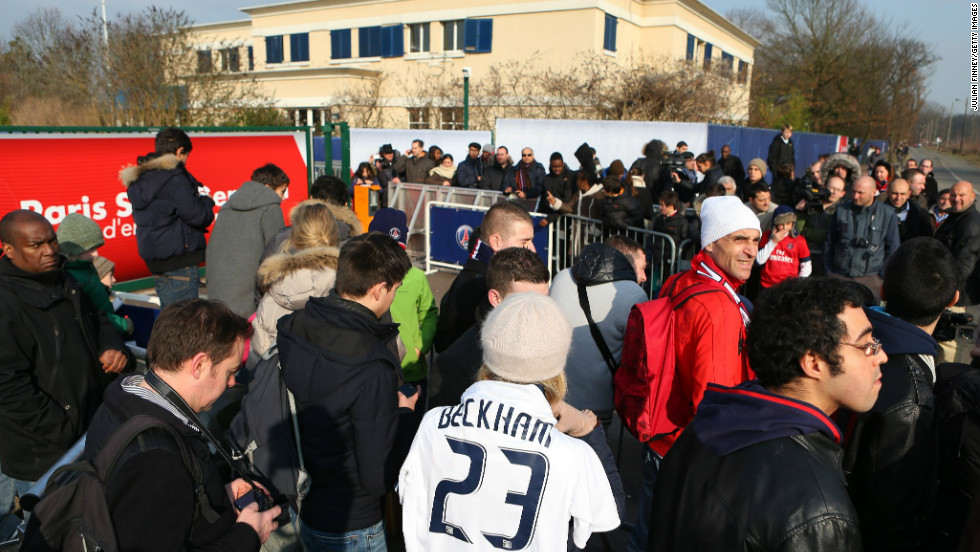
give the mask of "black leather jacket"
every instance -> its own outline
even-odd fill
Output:
[[[935,356],[937,344],[932,337],[909,323],[876,311],[866,310],[876,337],[881,339],[889,361],[881,366],[883,384],[873,408],[869,412],[858,415],[840,413],[836,421],[843,428],[852,428],[846,443],[843,466],[847,476],[849,493],[861,520],[865,550],[898,551],[919,551],[923,546],[926,523],[934,504],[936,472],[935,398],[932,391],[933,377],[927,359]]]
[[[980,302],[980,244],[980,213],[974,203],[960,213],[950,213],[948,218],[936,229],[935,238],[943,242],[955,257],[960,271],[960,298],[959,305],[971,305]]]
[[[739,412],[770,410],[783,407],[778,404],[731,410],[717,409],[713,421],[700,426],[699,420],[708,417],[713,386],[709,386],[694,422],[688,426],[666,456],[660,468],[652,507],[649,551],[663,552],[806,551],[860,552],[862,548],[858,517],[848,497],[840,464],[842,450],[824,430],[805,433],[786,431],[783,436],[765,439],[766,434],[777,434],[785,419],[761,416],[754,443],[723,454],[705,442],[720,438],[718,427],[731,423],[741,426],[728,439],[743,439],[746,427],[737,421]],[[755,393],[766,393],[756,382],[748,382],[730,390],[746,389]],[[824,418],[828,432],[833,424]]]

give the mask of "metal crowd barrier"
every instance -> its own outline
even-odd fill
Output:
[[[494,204],[506,199],[502,192],[496,191],[436,185],[403,183],[388,185],[388,206],[404,211],[408,216],[408,232],[407,249],[413,253],[425,253],[428,257],[426,219],[427,205],[431,202],[438,202],[479,207],[485,210]]]

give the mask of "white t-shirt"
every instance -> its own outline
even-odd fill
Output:
[[[541,390],[534,386],[482,381],[469,386],[459,405],[434,409],[426,414],[399,475],[398,491],[403,508],[403,530],[407,552],[522,550],[548,552],[567,550],[569,518],[574,520],[573,539],[577,547],[584,548],[592,532],[612,531],[621,524],[605,471],[594,451],[587,444],[553,429],[556,420]]]

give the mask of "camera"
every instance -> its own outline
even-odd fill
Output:
[[[972,329],[973,317],[968,313],[957,313],[947,310],[941,315],[933,333],[933,337],[938,341],[951,341],[957,338],[958,333],[966,337],[970,332],[968,330]]]
[[[278,504],[264,491],[260,488],[254,486],[252,490],[246,493],[236,500],[234,502],[235,507],[240,511],[253,503],[257,503],[260,512],[266,511],[277,505],[282,505],[281,514],[274,519],[280,528],[290,522],[290,514],[285,500]]]
[[[673,170],[679,170],[684,168],[686,159],[682,153],[665,152],[661,160],[661,166]]]

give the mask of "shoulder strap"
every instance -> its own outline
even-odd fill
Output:
[[[578,295],[581,308],[582,308],[588,322],[591,334],[608,366],[611,373],[615,374],[619,366],[615,360],[606,342],[592,316],[586,286],[580,282],[578,285]]]
[[[276,366],[279,371],[279,380],[287,396],[288,404],[296,446],[298,465],[296,487],[297,494],[296,507],[297,511],[301,510],[303,500],[308,493],[311,483],[307,470],[306,472],[301,442],[296,403],[293,393],[285,386],[282,374],[282,367],[278,357],[278,348],[277,344],[273,344],[262,356],[266,360],[276,355]]]
[[[173,439],[185,467],[193,479],[197,510],[210,523],[215,523],[220,517],[211,507],[206,494],[204,482],[204,475],[199,463],[184,441],[182,436],[169,425],[157,419],[147,415],[137,415],[126,422],[114,432],[108,441],[93,461],[94,466],[101,477],[103,482],[107,483],[120,458],[132,442],[139,438],[141,434],[150,430],[159,430],[169,435]]]
[[[697,282],[680,291],[676,296],[671,296],[670,298],[672,305],[675,310],[680,307],[693,297],[709,293],[718,292],[727,292],[726,290],[707,285],[701,282]]]

